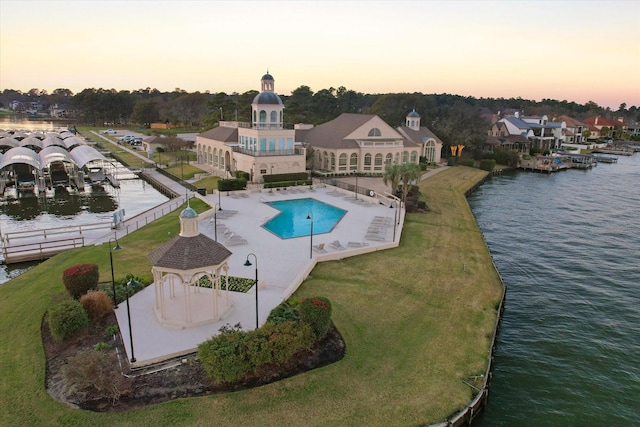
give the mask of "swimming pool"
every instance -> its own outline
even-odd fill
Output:
[[[282,239],[294,238],[304,236],[309,236],[311,231],[311,220],[306,219],[309,213],[313,220],[313,235],[331,232],[347,211],[317,200],[312,198],[299,199],[270,202],[266,203],[281,212],[262,226]]]

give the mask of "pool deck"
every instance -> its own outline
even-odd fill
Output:
[[[233,253],[229,261],[229,275],[254,279],[257,267],[259,280],[258,299],[259,325],[263,324],[271,310],[291,295],[309,275],[317,262],[341,259],[369,252],[392,248],[398,246],[405,212],[397,208],[399,219],[394,221],[396,209],[378,204],[363,204],[361,199],[370,199],[360,195],[357,203],[354,193],[327,187],[299,192],[286,191],[262,192],[236,192],[229,195],[224,193],[202,196],[212,207],[219,201],[223,211],[216,214],[218,222],[247,242],[226,245],[224,233],[219,229],[217,239]],[[230,292],[231,309],[221,321],[187,329],[173,329],[161,326],[154,315],[154,287],[150,286],[129,299],[135,358],[137,362],[130,364],[134,368],[193,353],[199,344],[213,336],[222,326],[240,324],[245,331],[256,327],[256,303],[255,286],[247,293]],[[324,244],[325,253],[320,253],[312,249],[310,235],[282,240],[261,226],[280,211],[264,202],[301,198],[313,198],[348,211],[337,225],[327,234],[313,234],[313,246]],[[131,360],[131,350],[126,303],[121,303],[115,311],[125,346],[127,358]],[[199,226],[200,232],[215,239],[213,210],[202,214]],[[367,240],[365,236],[376,217],[388,218],[389,223],[382,233],[382,238],[370,235],[374,240]],[[243,266],[249,253],[255,254],[257,262],[251,257],[252,266]],[[349,247],[348,242],[362,242],[367,245],[360,247]],[[345,250],[336,249],[330,245],[337,239]]]

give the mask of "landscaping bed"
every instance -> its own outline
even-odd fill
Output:
[[[57,342],[52,337],[45,319],[41,326],[42,338],[46,361],[46,389],[53,398],[77,408],[100,412],[113,412],[126,411],[175,399],[229,392],[256,387],[336,362],[343,358],[345,353],[345,344],[340,334],[333,325],[325,337],[308,350],[300,352],[288,363],[280,366],[269,366],[261,370],[260,375],[247,377],[235,383],[216,383],[209,378],[198,359],[194,355],[186,357],[187,362],[155,372],[130,371],[125,357],[120,333],[115,335],[115,340],[104,332],[110,327],[117,325],[115,314],[111,313],[98,321],[85,331],[63,342]],[[118,390],[99,390],[100,382],[96,381],[88,387],[79,388],[68,382],[64,370],[70,358],[86,350],[90,350],[107,342],[112,347],[101,351],[107,356],[100,365],[100,373],[90,369],[91,374],[95,377],[102,375],[115,376]],[[115,349],[119,350],[120,357]]]

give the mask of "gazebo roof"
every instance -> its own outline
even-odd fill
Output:
[[[216,266],[223,264],[232,254],[226,247],[204,235],[200,234],[190,237],[186,237],[178,235],[159,248],[151,252],[148,257],[154,267],[157,267],[185,271]]]

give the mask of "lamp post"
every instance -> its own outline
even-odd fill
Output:
[[[355,191],[355,198],[357,201],[358,197],[358,178],[359,174],[360,173],[356,172]]]
[[[135,280],[132,277],[127,284],[126,297],[127,313],[128,319],[129,335],[130,341],[131,355],[130,362],[133,363],[137,361],[134,355],[134,350],[132,333],[131,318],[130,312],[129,295],[129,291],[128,287],[140,284]]]
[[[397,220],[398,208],[398,203],[397,201],[393,201],[395,202],[394,221],[394,231],[393,240],[395,243],[396,235]]]
[[[214,228],[215,240],[217,243],[217,213],[218,209],[221,210],[222,210],[219,204],[220,203],[218,203],[214,205]]]
[[[120,250],[121,248],[118,243],[117,238],[118,237],[115,237],[111,239],[110,238],[108,243],[109,245],[110,264],[111,268],[112,282],[113,303],[114,309],[118,307],[116,297],[115,283],[113,262],[112,249],[111,242],[115,240],[115,247],[113,247],[113,250]]]
[[[256,317],[256,328],[257,330],[259,326],[258,303],[258,265],[257,256],[253,253],[249,253],[247,256],[246,261],[243,266],[250,266],[252,265],[250,261],[249,262],[249,257],[253,255],[256,266],[255,264],[255,295]]]
[[[313,225],[314,223],[313,218],[313,214],[310,210],[306,218],[307,220],[311,220],[310,227],[310,259],[312,259],[313,247]]]

